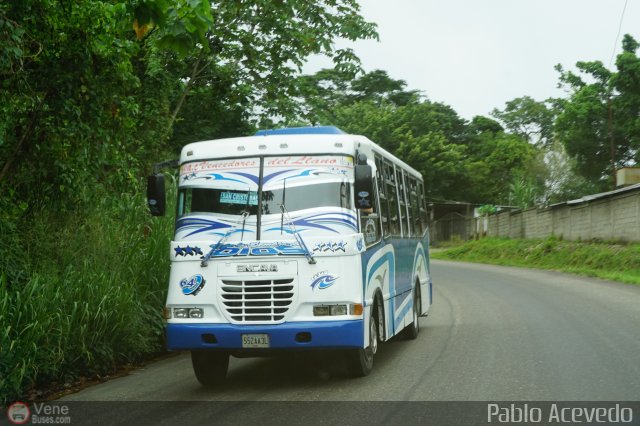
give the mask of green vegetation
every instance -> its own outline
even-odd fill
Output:
[[[433,252],[432,257],[436,259],[453,260],[554,270],[636,284],[640,284],[640,244],[625,245],[602,242],[576,242],[564,241],[553,237],[545,240],[521,240],[486,238],[467,242],[457,246]]]
[[[407,90],[405,81],[392,79],[384,71],[376,70],[354,79],[336,70],[323,70],[312,76],[304,76],[299,79],[301,115],[296,116],[296,123],[331,123],[350,133],[366,135],[422,173],[425,179],[427,196],[431,199],[461,200],[479,203],[508,204],[510,199],[510,183],[520,176],[529,176],[534,169],[533,165],[537,157],[536,148],[525,139],[515,134],[506,133],[499,123],[487,117],[477,117],[469,123],[463,119],[448,105],[430,101],[416,91]]]
[[[111,1],[11,0],[0,5],[0,405],[28,395],[31,388],[112,372],[116,366],[136,361],[163,349],[161,310],[164,302],[169,269],[168,243],[172,233],[172,218],[151,218],[146,211],[143,182],[153,163],[176,157],[182,144],[200,139],[252,134],[260,121],[291,114],[295,77],[309,54],[328,55],[342,73],[355,73],[359,68],[358,58],[349,50],[334,50],[333,41],[338,37],[349,40],[377,37],[374,24],[364,21],[355,0],[216,2],[205,0],[143,0]]]
[[[137,361],[162,349],[162,325],[161,308],[165,299],[168,268],[167,242],[173,229],[171,219],[151,220],[140,194],[115,196],[106,192],[95,194],[95,204],[63,216],[53,212],[40,212],[40,218],[30,221],[31,227],[20,234],[4,227],[0,228],[0,237],[7,246],[2,252],[4,257],[0,280],[0,308],[2,324],[0,331],[0,392],[3,402],[22,395],[32,386],[50,387],[54,382],[61,384],[78,377],[110,374],[120,365]]]
[[[623,52],[617,56],[614,72],[598,61],[576,63],[577,72],[569,71],[558,65],[559,83],[568,93],[567,98],[537,101],[526,95],[507,102],[503,109],[493,109],[490,117],[476,116],[471,121],[463,120],[450,106],[431,101],[421,92],[407,89],[405,81],[393,79],[383,70],[372,71],[356,78],[337,69],[324,69],[313,75],[298,77],[297,107],[291,115],[285,116],[285,122],[291,124],[335,124],[350,133],[366,135],[419,170],[427,182],[427,196],[434,200],[453,200],[484,204],[501,204],[523,208],[554,203],[612,189],[612,170],[624,166],[632,166],[640,163],[640,126],[637,119],[640,108],[640,59],[636,53],[640,44],[627,34],[622,41]]]
[[[0,355],[0,404],[25,396],[31,387],[112,371],[117,365],[134,361],[162,349],[161,313],[168,270],[167,244],[172,232],[171,218],[153,219],[146,214],[143,183],[153,163],[176,157],[181,146],[191,141],[252,134],[257,127],[315,124],[336,125],[349,132],[368,136],[424,174],[428,198],[474,202],[487,205],[506,204],[523,207],[565,200],[608,188],[612,167],[640,162],[640,58],[635,54],[639,44],[627,35],[613,72],[596,62],[579,62],[576,67],[586,78],[557,67],[569,97],[538,102],[526,96],[509,101],[503,109],[465,121],[450,106],[430,100],[380,69],[364,74],[352,50],[334,48],[334,40],[377,39],[375,24],[363,20],[357,0],[264,0],[217,2],[206,0],[11,0],[0,3]],[[305,76],[299,75],[306,59],[314,53],[332,58],[335,68]],[[567,258],[578,269],[600,270],[591,253],[578,251]],[[531,248],[526,262],[539,255]]]

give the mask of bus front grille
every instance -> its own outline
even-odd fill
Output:
[[[292,279],[256,280],[222,280],[221,291],[221,301],[231,321],[244,323],[261,322],[277,323],[283,321],[285,316],[293,301],[294,293],[294,284]]]

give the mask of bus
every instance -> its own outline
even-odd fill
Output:
[[[429,268],[429,243],[423,180],[421,174],[364,136],[347,134],[334,127],[310,127],[259,131],[256,135],[198,142],[185,145],[180,154],[175,235],[170,244],[171,271],[165,310],[167,350],[190,350],[194,373],[201,385],[214,386],[225,382],[230,357],[267,356],[284,350],[337,350],[343,353],[350,376],[366,376],[371,372],[378,345],[400,334],[415,340],[419,331],[419,317],[427,314],[432,303],[432,283]],[[163,174],[157,171],[148,178],[147,199],[153,215],[164,215],[166,201]]]

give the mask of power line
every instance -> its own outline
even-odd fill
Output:
[[[619,25],[618,30],[613,49],[608,68],[610,69],[612,65],[615,53],[618,43],[622,25],[628,1],[629,0],[625,0],[624,6],[620,17]]]

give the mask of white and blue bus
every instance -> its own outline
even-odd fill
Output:
[[[170,246],[171,272],[165,311],[167,349],[191,351],[194,374],[203,385],[216,385],[225,380],[230,356],[261,356],[284,350],[343,350],[350,373],[355,376],[369,375],[378,345],[401,333],[415,339],[419,330],[419,316],[426,315],[432,302],[432,287],[429,269],[429,246],[423,180],[419,173],[365,137],[347,134],[331,126],[260,131],[254,136],[205,141],[185,145],[180,156],[175,236]],[[162,215],[165,209],[163,174],[149,176],[147,194],[151,214]]]

